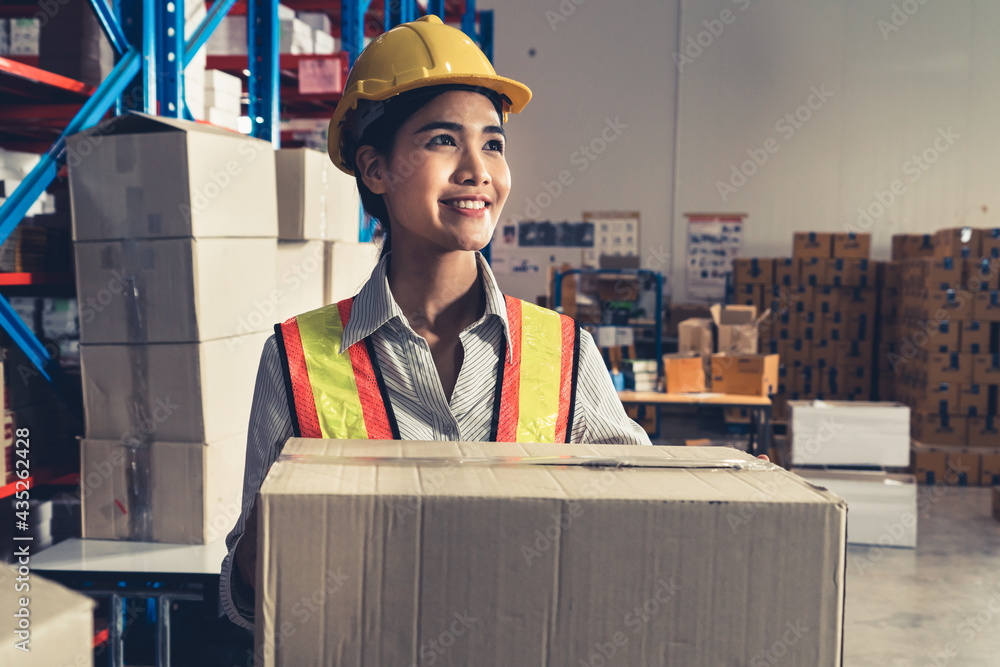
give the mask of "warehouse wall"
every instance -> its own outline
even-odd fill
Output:
[[[499,224],[521,220],[578,221],[584,211],[640,210],[645,264],[668,269],[670,247],[671,191],[673,182],[676,70],[668,66],[677,28],[677,0],[639,0],[622,3],[605,0],[479,0],[479,9],[496,9],[494,61],[499,73],[524,82],[533,90],[533,98],[522,115],[512,116],[507,128],[513,187]],[[501,274],[496,277],[504,290],[527,300],[545,292],[544,270],[536,274]],[[591,160],[581,151],[581,147],[610,137],[603,152]],[[535,250],[524,254],[543,262],[552,254],[549,250]],[[548,206],[534,210],[528,202],[547,204],[549,191],[557,192]],[[560,171],[572,179],[558,192]],[[574,254],[564,251],[554,253],[558,261]]]
[[[922,232],[953,224],[999,225],[1000,124],[995,121],[1000,95],[1000,8],[989,0],[809,0],[632,0],[622,3],[605,0],[494,0],[480,4],[497,10],[495,61],[500,71],[527,82],[537,95],[524,115],[510,124],[514,190],[502,218],[573,220],[584,210],[641,210],[643,266],[658,266],[671,251],[674,299],[684,299],[685,212],[740,212],[749,214],[744,255],[784,255],[791,252],[791,231],[855,229],[874,233],[873,256],[887,258],[890,236],[902,232]],[[582,174],[571,161],[573,151],[599,134],[605,118],[617,115],[630,127]],[[541,216],[525,216],[525,197],[535,196],[565,168],[575,179]],[[545,288],[541,278],[498,276],[503,288],[530,299]]]

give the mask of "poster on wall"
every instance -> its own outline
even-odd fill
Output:
[[[686,272],[686,283],[688,297],[699,300],[722,300],[725,296],[726,276],[732,269],[732,259],[739,256],[745,231],[745,214],[686,213],[688,232]]]
[[[607,212],[583,212],[583,220],[592,224],[593,244],[592,249],[584,251],[583,261],[585,266],[598,269],[601,255],[624,256],[638,256],[640,215],[639,211],[609,211]]]

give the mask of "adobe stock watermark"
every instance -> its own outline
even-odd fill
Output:
[[[853,553],[851,559],[853,565],[858,574],[862,574],[867,569],[882,559],[887,549],[900,547],[902,538],[908,534],[917,526],[919,517],[928,515],[931,507],[941,500],[948,492],[950,486],[937,484],[920,487],[921,493],[918,497],[915,510],[901,513],[895,521],[883,524],[884,531],[876,539],[874,545],[870,545],[864,555]]]
[[[717,181],[716,187],[722,201],[727,202],[729,198],[746,185],[749,181],[781,148],[779,138],[787,142],[812,119],[835,94],[828,90],[825,83],[818,86],[811,86],[804,102],[792,111],[778,118],[774,125],[774,130],[780,138],[769,137],[758,147],[751,148],[746,150],[747,159],[738,164],[731,164],[729,179]]]
[[[559,0],[555,10],[549,8],[545,12],[545,17],[550,25],[550,29],[554,32],[560,23],[567,21],[576,11],[578,7],[586,3],[588,0]]]
[[[614,119],[605,118],[604,125],[598,134],[588,142],[581,145],[571,153],[568,159],[569,163],[576,168],[576,173],[584,173],[623,133],[630,126],[620,120],[620,116],[616,115]],[[575,180],[574,173],[569,169],[561,169],[553,181],[542,181],[543,190],[532,197],[525,197],[525,206],[520,216],[514,215],[517,220],[531,220],[540,218],[544,210],[550,207]]]
[[[886,190],[876,190],[873,194],[873,201],[866,205],[858,207],[856,224],[845,226],[847,232],[864,232],[870,230],[874,224],[882,218],[898,199],[907,193],[907,187],[918,182],[944,154],[962,137],[949,126],[937,128],[936,135],[930,146],[913,155],[901,164],[901,172],[908,180],[894,179]]]
[[[748,667],[770,667],[781,663],[788,654],[791,647],[797,644],[800,640],[810,629],[798,621],[786,620],[785,629],[780,638],[767,648],[751,657]]]
[[[459,638],[466,634],[479,619],[472,616],[467,609],[462,612],[453,612],[450,624],[436,636],[421,643],[418,653],[420,660],[419,665],[433,666],[444,656],[451,647],[455,645]],[[418,667],[418,663],[411,663],[409,667]]]
[[[877,20],[876,25],[884,41],[888,41],[890,37],[893,33],[897,32],[907,24],[913,16],[915,16],[923,6],[927,4],[928,0],[903,0],[900,2],[894,3],[888,19],[881,18]]]
[[[702,20],[703,29],[693,36],[689,34],[682,40],[679,51],[673,53],[672,57],[679,72],[683,72],[685,66],[691,64],[704,53],[706,49],[710,48],[723,33],[727,25],[732,25],[737,17],[737,13],[727,7],[719,12],[718,16],[712,19]],[[751,0],[731,0],[741,11],[745,11],[751,4]]]
[[[928,661],[925,667],[945,667],[952,664],[952,660],[960,655],[964,647],[972,643],[975,638],[995,622],[1000,613],[1000,583],[996,583],[988,591],[989,597],[981,606],[974,616],[968,616],[962,620],[956,628],[955,633],[964,640],[964,645],[956,641],[949,641],[940,651],[931,651],[927,653]]]
[[[668,579],[659,579],[650,597],[624,614],[621,625],[624,627],[615,631],[604,641],[595,642],[593,649],[586,658],[579,658],[576,667],[605,667],[610,664],[620,652],[628,646],[630,637],[626,630],[631,630],[631,635],[635,636],[642,632],[653,618],[666,609],[682,589],[672,575]]]

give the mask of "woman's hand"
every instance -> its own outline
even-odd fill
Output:
[[[255,501],[249,513],[245,526],[244,532],[239,541],[234,553],[235,564],[241,578],[251,589],[255,589],[256,584],[257,536],[257,507]]]

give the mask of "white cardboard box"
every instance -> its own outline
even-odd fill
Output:
[[[324,306],[324,241],[277,241],[277,269],[279,300],[277,321],[282,322],[294,316]]]
[[[324,305],[334,303],[357,294],[370,277],[373,270],[378,263],[379,247],[373,243],[345,242],[325,242],[324,274]]]
[[[295,18],[290,19],[280,19],[280,42],[279,46],[281,54],[302,55],[308,55],[313,53],[313,30],[307,23]]]
[[[79,242],[75,244],[78,301],[80,308],[81,341],[86,344],[103,343],[169,343],[207,341],[269,329],[273,323],[275,306],[276,274],[269,268],[276,266],[277,250],[274,238],[179,238],[132,241]]]
[[[355,179],[335,168],[326,153],[305,148],[279,150],[275,152],[279,223],[278,239],[287,240],[310,240],[357,241],[359,234],[360,199]]]
[[[205,544],[224,538],[232,528],[240,514],[244,465],[247,438],[245,431],[214,443],[165,442],[128,445],[119,440],[82,440],[80,448],[81,463],[83,538],[151,541],[187,544]]]
[[[4,593],[0,598],[0,613],[8,627],[4,640],[0,645],[0,664],[12,666],[37,667],[69,666],[93,667],[94,609],[95,603],[91,598],[51,581],[36,573],[31,573],[27,579],[18,581],[20,564],[0,564],[0,584]],[[18,636],[17,619],[25,607],[28,615],[28,652],[20,650],[16,644],[23,639]],[[19,605],[24,597],[28,603],[26,607]]]
[[[242,95],[243,86],[241,78],[237,76],[229,74],[223,71],[214,69],[205,71],[205,84],[206,90],[212,90],[218,93],[238,97]]]
[[[208,125],[140,114],[131,114],[113,119],[67,139],[74,240],[104,240],[129,238],[206,237],[275,237],[277,233],[277,210],[273,148],[270,143]]]
[[[336,39],[327,31],[323,31],[316,29],[313,35],[314,53],[318,55],[330,55],[336,53]]]
[[[910,460],[910,408],[900,403],[878,402],[817,401],[789,401],[791,457],[795,466],[866,466],[907,467]]]
[[[239,113],[228,109],[224,109],[212,106],[206,108],[206,120],[213,125],[217,127],[224,128],[233,132],[239,132]]]
[[[846,505],[841,499],[775,466],[728,448],[491,443],[312,440],[291,438],[260,488],[255,643],[263,666],[346,664],[358,666],[431,664],[464,665],[756,665],[780,642],[785,665],[840,665],[844,600]],[[281,627],[295,626],[294,641],[281,640]],[[314,613],[304,614],[302,600],[315,601]]]
[[[794,472],[815,485],[829,490],[847,501],[850,519],[848,523],[847,542],[853,544],[914,548],[917,544],[917,485],[913,475],[901,475],[872,471],[830,471],[796,468]]]
[[[205,47],[208,55],[247,55],[248,44],[247,27],[247,15],[227,15],[222,20],[217,28],[209,38]]]
[[[217,442],[244,430],[248,422],[259,361],[264,342],[273,330],[201,343],[126,345],[80,345],[87,438],[119,441],[123,438],[145,436],[168,442]]]

